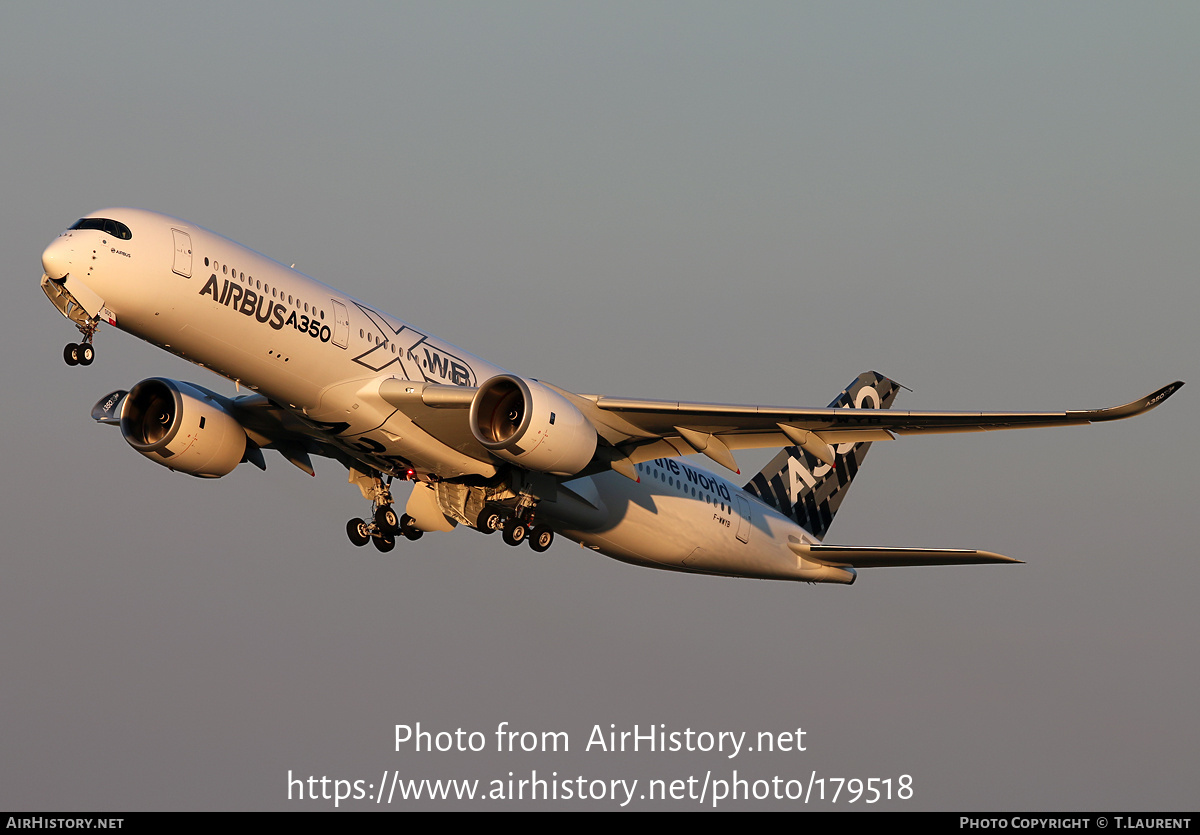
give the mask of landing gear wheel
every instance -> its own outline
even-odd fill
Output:
[[[394,535],[387,533],[380,533],[373,536],[372,540],[377,550],[384,553],[389,552],[394,549],[396,542]]]
[[[80,346],[74,343],[70,343],[64,347],[63,356],[65,363],[69,366],[73,366],[78,365],[80,361],[79,356]]]
[[[364,520],[356,518],[348,521],[346,526],[346,530],[349,540],[356,546],[365,546],[370,539],[370,535],[367,524]]]
[[[530,532],[529,543],[531,548],[536,552],[544,552],[550,547],[554,539],[554,532],[550,527],[543,525],[536,525]]]
[[[502,528],[504,519],[503,515],[497,510],[490,508],[485,508],[480,514],[477,519],[476,528],[483,534],[489,535]]]
[[[527,526],[521,521],[515,517],[508,520],[505,524],[503,534],[504,541],[511,546],[516,546],[526,539],[529,531]]]
[[[84,366],[90,366],[94,360],[95,352],[93,345],[89,343],[78,344],[77,357],[79,365]]]
[[[391,505],[381,505],[376,510],[374,516],[375,523],[382,529],[393,533],[397,533],[401,531],[400,519]]]
[[[419,539],[423,536],[424,531],[415,525],[415,521],[411,516],[405,514],[400,518],[399,527],[400,531],[405,537],[411,541],[415,541]]]

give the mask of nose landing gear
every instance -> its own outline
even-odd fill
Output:
[[[77,365],[86,366],[91,365],[94,360],[95,354],[94,346],[89,342],[79,343],[71,343],[65,346],[63,352],[64,360],[68,366],[73,366]]]
[[[90,366],[95,359],[95,350],[92,342],[99,325],[98,319],[83,319],[79,321],[72,319],[85,339],[82,343],[71,343],[65,346],[63,352],[64,361],[70,366]]]
[[[91,316],[61,282],[55,281],[44,275],[41,285],[48,298],[79,331],[84,339],[81,343],[71,343],[65,346],[63,352],[64,361],[70,366],[80,365],[85,366],[92,364],[95,356],[95,350],[92,343],[103,317],[115,325],[115,318],[111,312],[102,306],[98,315]]]

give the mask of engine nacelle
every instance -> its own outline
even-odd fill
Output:
[[[168,468],[204,478],[216,478],[228,474],[241,462],[246,451],[247,437],[243,428],[212,393],[193,385],[164,378],[149,378],[138,383],[125,396],[120,415],[121,432],[130,446],[151,460]]]
[[[498,457],[528,469],[561,476],[576,475],[592,460],[599,439],[595,428],[579,409],[559,393],[540,383],[511,375],[499,375],[483,383],[472,400],[469,421],[475,439]]]

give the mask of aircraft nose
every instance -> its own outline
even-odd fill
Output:
[[[70,272],[73,258],[73,245],[68,237],[59,237],[44,250],[42,257],[43,270],[48,277],[58,282],[62,282]]]

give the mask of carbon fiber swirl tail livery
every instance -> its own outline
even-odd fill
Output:
[[[837,467],[832,468],[797,446],[786,446],[743,489],[791,518],[815,536],[822,539],[830,526],[837,511],[872,442],[860,442],[852,444],[837,444],[835,448]],[[890,408],[900,387],[897,383],[872,371],[861,373],[836,399],[829,404],[830,408]]]

